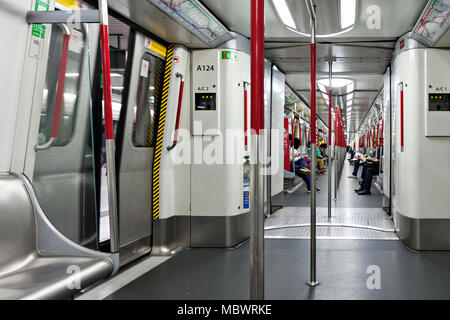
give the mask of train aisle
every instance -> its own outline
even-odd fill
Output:
[[[346,178],[353,172],[353,167],[346,161],[343,168],[343,172],[338,193],[337,201],[333,201],[333,206],[341,208],[380,208],[382,204],[383,195],[374,185],[371,190],[372,195],[364,196],[359,196],[355,194],[354,189],[359,188],[358,181],[359,180]],[[274,196],[273,203],[284,203],[285,207],[310,207],[310,194],[307,192],[306,185],[302,185],[298,190],[291,194],[285,193],[281,196],[281,195]],[[317,182],[317,187],[321,190],[316,194],[317,200],[317,207],[327,207],[328,179],[326,175],[319,175]],[[360,177],[362,169],[360,167],[358,177]],[[332,172],[332,179],[335,179]]]
[[[317,196],[317,239],[371,239],[398,240],[394,230],[394,226],[391,219],[382,208],[382,193],[373,185],[371,189],[372,195],[357,195],[354,190],[359,188],[358,179],[349,178],[354,168],[346,161],[344,167],[336,201],[332,200],[332,213],[331,220],[328,219],[328,209],[327,205],[328,185],[327,177],[323,175],[319,176],[318,187],[321,191]],[[273,239],[309,239],[310,234],[309,223],[310,211],[309,207],[310,201],[310,194],[306,191],[306,187],[302,187],[294,193],[284,195],[284,207],[276,212],[266,220],[265,226],[266,232],[265,237]],[[357,176],[360,177],[362,168]]]
[[[280,237],[276,239],[270,239],[277,230],[266,231],[265,252],[265,275],[266,299],[450,299],[450,276],[447,271],[450,266],[450,252],[415,252],[410,250],[388,230],[393,228],[391,221],[381,208],[381,198],[376,188],[372,188],[373,194],[369,196],[358,196],[353,190],[357,185],[357,180],[346,178],[352,168],[347,163],[344,167],[338,202],[338,209],[333,211],[333,223],[347,224],[347,226],[320,228],[321,215],[326,215],[326,177],[319,177],[319,188],[323,189],[319,198],[318,223],[317,273],[320,285],[311,289],[306,283],[309,276],[309,241],[300,237]],[[248,299],[250,270],[249,261],[249,241],[234,249],[187,249],[110,295],[107,299],[205,299]],[[266,230],[281,220],[293,224],[300,222],[297,217],[293,217],[292,212],[301,208],[293,206],[279,211],[266,220]],[[379,270],[379,290],[373,290],[372,285],[378,285],[373,280],[373,270]],[[307,191],[299,190],[299,204],[309,199]],[[304,235],[308,235],[309,228],[301,228]],[[302,223],[310,222],[305,217]],[[360,221],[354,220],[355,215]]]

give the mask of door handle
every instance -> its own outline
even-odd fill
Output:
[[[71,34],[70,30],[66,24],[57,24],[62,29],[63,33],[63,42],[58,75],[58,79],[55,100],[53,113],[53,117],[51,131],[51,137],[46,143],[41,145],[37,144],[35,147],[35,151],[40,151],[48,149],[54,144],[58,137],[60,122],[61,112],[64,94],[66,72],[68,59],[69,45]]]
[[[179,91],[178,102],[175,130],[173,142],[171,146],[167,147],[167,150],[170,151],[176,147],[178,140],[178,134],[181,111],[183,98],[184,88],[184,76],[180,73],[176,73],[176,77],[181,79]]]

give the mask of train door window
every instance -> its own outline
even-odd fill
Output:
[[[52,146],[63,146],[68,144],[71,140],[74,128],[77,105],[77,100],[79,92],[81,67],[82,63],[81,58],[81,54],[86,40],[84,30],[73,28],[69,31],[70,35],[69,49],[67,61],[67,67],[61,105],[59,111],[56,102],[57,96],[57,88],[59,71],[61,67],[60,63],[63,46],[64,28],[55,26],[52,30],[50,41],[50,49],[48,59],[48,66],[42,98],[42,104],[38,140],[38,145],[43,145],[49,142],[55,129],[54,126],[59,122],[59,129],[54,142]],[[55,119],[55,111],[60,112],[59,118]]]
[[[137,95],[137,104],[134,110],[134,116],[132,140],[135,147],[154,147],[157,113],[159,102],[159,97],[161,74],[163,66],[163,61],[148,53],[145,53],[141,61]]]

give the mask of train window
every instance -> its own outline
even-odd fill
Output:
[[[81,78],[85,45],[85,32],[83,27],[70,29],[70,38],[65,78],[59,119],[54,119],[54,115],[57,97],[58,76],[60,69],[60,63],[63,46],[64,29],[54,25],[51,32],[50,46],[45,84],[42,97],[42,105],[38,138],[38,145],[44,145],[50,140],[52,135],[57,137],[51,146],[62,146],[66,145],[71,141],[75,124],[79,90],[81,83]],[[59,125],[58,130],[53,127]]]
[[[157,113],[159,102],[159,96],[163,64],[162,60],[148,53],[145,53],[141,61],[137,94],[137,104],[134,110],[134,118],[132,139],[135,147],[154,147],[155,140]]]

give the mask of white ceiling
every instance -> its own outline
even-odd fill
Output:
[[[357,129],[383,84],[383,75],[392,58],[392,53],[396,40],[401,36],[412,29],[426,4],[428,0],[357,0],[357,19],[354,28],[349,32],[330,38],[318,38],[317,60],[318,78],[328,77],[328,60],[333,60],[333,76],[352,78],[355,82],[355,91],[352,112],[352,130]],[[278,66],[286,75],[286,82],[309,102],[310,96],[310,82],[309,39],[287,29],[278,17],[271,0],[265,0],[266,26],[265,34],[266,44],[266,57]],[[249,37],[250,33],[250,0],[204,0],[201,2],[230,29]],[[322,34],[339,32],[339,8],[337,0],[315,0],[317,17],[317,34]],[[309,18],[304,0],[287,0],[289,6],[299,31],[309,33]],[[371,12],[369,7],[376,5],[380,10],[381,30],[370,30],[367,25],[367,21]],[[320,94],[318,94],[318,114],[326,123],[328,118],[328,107]]]

